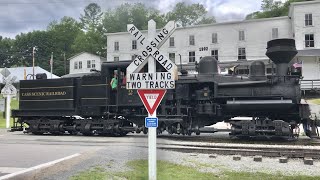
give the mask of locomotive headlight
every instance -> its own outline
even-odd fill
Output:
[[[208,93],[206,91],[203,95],[206,97],[207,95],[208,97]]]

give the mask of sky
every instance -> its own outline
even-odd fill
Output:
[[[94,2],[98,3],[101,7],[103,11],[114,8],[124,3],[135,3],[140,2],[145,4],[146,6],[155,8],[159,10],[163,13],[165,13],[173,9],[174,5],[179,2],[194,3],[200,3],[206,8],[210,15],[214,15],[218,23],[219,22],[243,20],[246,15],[261,9],[261,0],[0,0],[0,36],[13,38],[22,32],[28,32],[34,30],[45,30],[48,24],[54,20],[59,20],[64,16],[70,16],[78,19],[83,12],[84,9],[89,3]]]

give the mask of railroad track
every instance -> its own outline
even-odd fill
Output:
[[[157,148],[159,149],[175,151],[181,152],[192,153],[216,154],[225,155],[232,155],[253,156],[260,155],[266,157],[280,157],[285,156],[289,158],[301,158],[308,157],[316,159],[320,159],[320,146],[297,146],[291,145],[293,146],[271,145],[237,144],[210,143],[207,144],[203,143],[193,143],[187,142],[189,143],[165,144],[159,144]]]

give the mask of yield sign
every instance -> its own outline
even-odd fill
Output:
[[[139,96],[143,103],[149,114],[152,115],[159,105],[166,92],[166,90],[164,89],[159,89],[155,90],[149,89],[138,89],[137,91],[139,95]]]

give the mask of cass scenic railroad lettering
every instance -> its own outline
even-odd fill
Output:
[[[21,93],[21,96],[25,97],[32,96],[63,96],[67,94],[66,91],[58,91],[56,92],[33,92]]]

